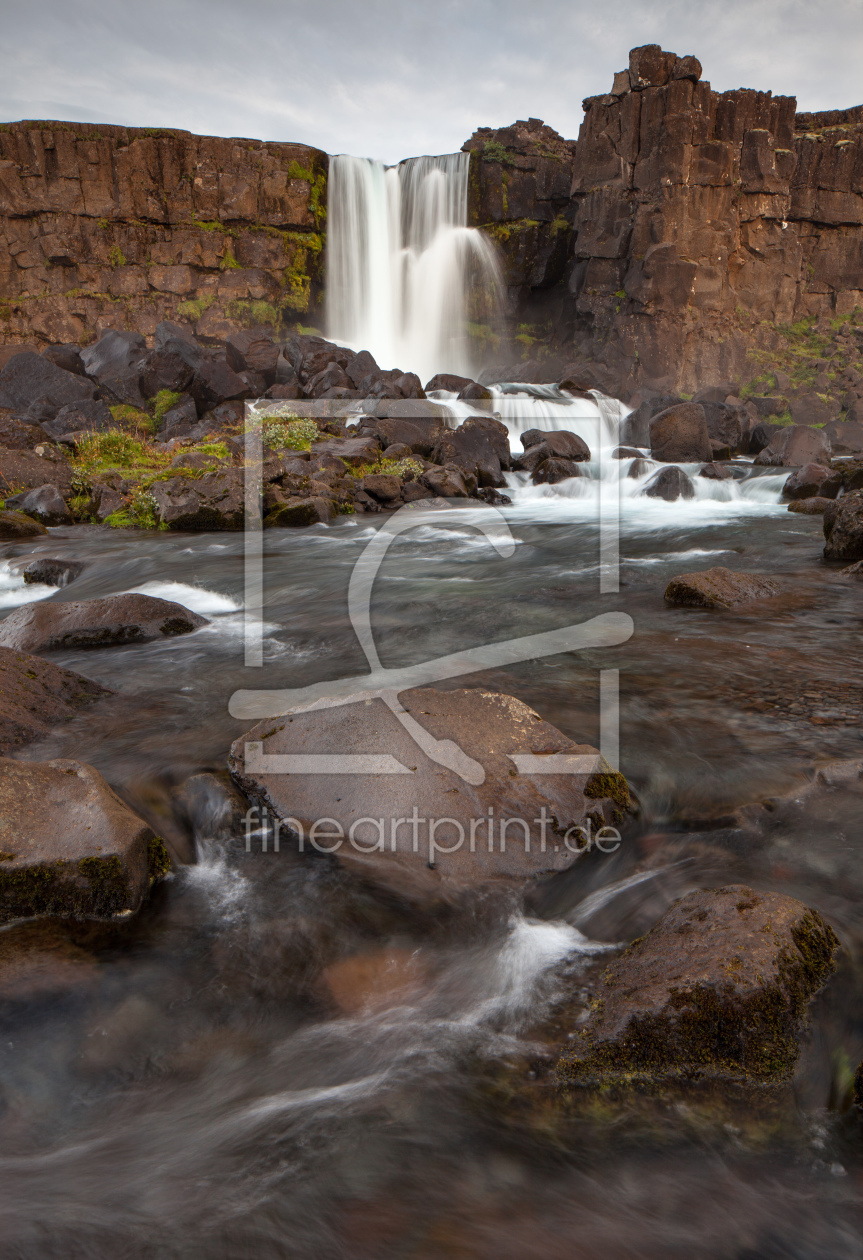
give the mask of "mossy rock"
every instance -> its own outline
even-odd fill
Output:
[[[589,1017],[557,1062],[558,1081],[575,1085],[640,1085],[669,1080],[725,1079],[758,1084],[780,1084],[793,1076],[809,1001],[833,971],[838,938],[817,913],[792,898],[736,885],[719,889],[694,891],[673,905],[654,928],[605,969]]]

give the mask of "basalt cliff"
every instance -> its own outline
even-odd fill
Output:
[[[859,354],[842,346],[863,310],[863,106],[817,114],[797,114],[795,99],[746,89],[717,93],[702,78],[699,60],[650,46],[635,49],[607,95],[588,99],[578,140],[566,140],[536,118],[495,130],[482,127],[463,147],[471,152],[469,220],[496,240],[504,266],[508,328],[472,323],[471,332],[501,369],[520,358],[527,376],[550,379],[565,366],[624,398],[639,390],[691,392],[708,385],[820,398],[830,419],[863,393]],[[321,324],[328,157],[308,146],[192,136],[188,132],[21,121],[0,127],[0,347],[88,342],[107,327],[133,329],[150,338],[159,320],[186,322],[199,338],[221,340],[239,327]]]

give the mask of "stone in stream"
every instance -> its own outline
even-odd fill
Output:
[[[816,463],[809,463],[790,475],[783,486],[782,492],[783,498],[803,500],[816,497],[835,499],[842,487],[842,476],[840,472]]]
[[[703,478],[715,480],[725,480],[732,479],[733,475],[729,468],[722,464],[714,461],[703,466],[698,475]]]
[[[22,512],[33,517],[47,526],[69,525],[73,523],[73,518],[64,500],[54,485],[48,484],[8,497],[5,501],[8,510]]]
[[[272,509],[263,520],[264,528],[294,528],[329,522],[336,516],[337,510],[333,501],[327,497],[320,496],[292,497]]]
[[[699,404],[683,403],[671,407],[655,416],[649,423],[649,441],[652,458],[668,463],[711,462],[713,454],[703,407]]]
[[[0,624],[0,646],[27,652],[97,648],[133,643],[139,643],[186,634],[209,623],[207,619],[174,602],[146,595],[129,593],[88,600],[63,602],[52,600],[29,604],[15,609]]]
[[[25,584],[41,584],[60,588],[64,587],[77,578],[83,570],[84,566],[83,562],[45,557],[40,557],[25,564],[20,570]]]
[[[345,868],[410,896],[435,897],[502,880],[508,884],[568,868],[600,827],[620,825],[631,805],[624,777],[609,771],[594,772],[600,760],[594,748],[573,742],[515,697],[477,689],[444,691],[422,688],[401,693],[400,703],[429,750],[451,758],[459,749],[477,765],[466,767],[471,781],[430,757],[380,697],[262,721],[233,744],[229,765],[242,792],[284,822],[303,852],[330,852]],[[392,757],[406,772],[380,774],[334,768],[326,773],[268,773],[252,748],[247,768],[246,744],[258,745],[263,758],[298,755]],[[605,840],[614,845],[613,832]]]
[[[692,892],[671,906],[648,935],[635,942],[603,972],[589,1016],[558,1060],[557,1075],[561,1083],[585,1085],[676,1080],[718,1079],[763,1084],[781,1083],[791,1078],[798,1058],[800,1037],[807,1023],[807,1004],[834,971],[838,938],[817,912],[787,896],[735,885]]]
[[[633,458],[640,458],[642,453],[639,449],[629,446],[618,446],[612,453],[612,458],[618,460]]]
[[[442,466],[455,466],[465,473],[475,475],[480,486],[497,488],[506,484],[502,469],[510,466],[508,433],[504,425],[492,417],[468,417],[456,430],[443,429],[440,433],[431,454],[432,463]]]
[[[756,466],[799,467],[816,463],[821,464],[830,458],[831,448],[829,439],[822,430],[803,425],[781,426],[776,435],[772,437],[770,443],[756,455],[754,462]]]
[[[823,515],[827,508],[834,500],[818,496],[814,496],[806,499],[796,499],[791,501],[788,505],[788,510],[797,514]]]
[[[839,455],[859,454],[863,453],[863,422],[843,421],[832,421],[824,426],[823,432],[831,443],[832,452],[834,456]]]
[[[555,484],[570,478],[585,476],[579,464],[571,460],[552,457],[544,460],[535,467],[531,479],[533,484]]]
[[[698,398],[697,400],[704,413],[709,437],[712,443],[717,443],[733,452],[739,451],[748,444],[749,432],[749,418],[742,405]]]
[[[664,597],[667,602],[675,605],[708,608],[730,608],[757,600],[771,597],[780,593],[780,587],[773,581],[757,574],[735,572],[719,566],[702,571],[679,575],[671,579],[666,589]]]
[[[681,498],[689,500],[695,498],[695,492],[692,482],[686,473],[674,464],[659,470],[647,485],[642,489],[641,494],[653,498],[658,498],[671,502]]]
[[[46,527],[24,513],[13,511],[0,510],[0,540],[6,541],[43,535],[48,533]]]
[[[850,565],[840,571],[840,576],[859,580],[863,578],[863,559]]]
[[[552,458],[564,459],[577,462],[584,462],[590,460],[590,451],[587,445],[579,435],[563,430],[546,432],[539,430],[527,430],[520,436],[525,453],[517,459],[514,466],[522,470],[533,472],[538,465],[547,459]]]
[[[74,717],[81,709],[98,700],[113,694],[109,689],[76,673],[30,655],[3,647],[0,651],[0,752],[6,753],[14,747],[32,742],[48,734],[53,727]]]
[[[454,465],[443,467],[434,466],[426,469],[419,479],[420,484],[426,487],[435,496],[443,498],[467,498],[469,494],[469,486],[463,475],[463,471]]]
[[[462,390],[474,384],[473,379],[446,373],[438,373],[427,382],[424,388],[426,394],[439,390],[457,394]]]
[[[92,766],[66,758],[41,763],[0,758],[0,922],[43,915],[79,918],[106,918],[137,912],[154,878],[167,874],[171,863],[163,843],[137,815],[121,800]]]
[[[823,524],[824,535],[826,540],[823,554],[825,559],[851,561],[863,559],[863,491],[856,490],[831,503],[824,513]]]

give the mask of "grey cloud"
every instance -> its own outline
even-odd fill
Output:
[[[151,0],[146,5],[125,0],[32,0],[5,13],[3,47],[8,60],[0,84],[0,117],[52,117],[145,126],[174,126],[205,133],[303,141],[333,152],[354,152],[393,161],[416,153],[453,151],[480,125],[502,125],[527,115],[540,116],[566,136],[577,136],[583,97],[608,90],[613,72],[625,65],[629,47],[648,42],[698,56],[715,88],[746,86],[798,96],[801,108],[833,108],[857,103],[863,36],[860,0],[836,0],[828,6],[792,0],[734,0],[695,7],[691,3],[624,0],[603,6],[583,0],[439,0],[437,4],[399,3],[394,0],[321,0],[314,5],[268,0]]]

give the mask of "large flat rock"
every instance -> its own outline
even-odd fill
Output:
[[[96,648],[142,642],[185,634],[208,623],[206,619],[177,603],[146,595],[129,593],[88,600],[63,602],[51,600],[22,606],[10,613],[0,624],[0,646],[27,652]]]
[[[400,694],[406,724],[417,732],[419,744],[380,697],[263,721],[232,745],[230,768],[242,791],[288,825],[305,852],[315,851],[309,835],[316,820],[329,820],[316,831],[321,852],[329,849],[345,867],[411,896],[443,895],[498,880],[521,881],[569,867],[585,844],[585,835],[569,831],[583,824],[594,836],[598,825],[620,823],[630,802],[622,775],[592,773],[599,760],[595,748],[573,742],[522,702],[510,696],[481,690],[440,691],[425,687]],[[314,754],[321,758],[371,755],[394,758],[406,773],[352,773],[324,761],[325,773],[286,772],[286,763],[272,762],[273,774],[260,769],[259,752],[264,758]],[[449,767],[426,754],[420,742],[451,762]],[[438,750],[433,741],[451,741]]]
[[[170,864],[165,848],[146,823],[124,804],[94,768],[76,760],[58,759],[42,763],[0,758],[0,922],[43,915],[94,918],[110,917],[138,910],[154,877],[166,873]]]
[[[665,591],[665,601],[675,605],[709,608],[731,608],[780,594],[780,586],[770,579],[758,574],[736,572],[720,566],[716,566],[707,570],[678,575],[671,579]]]
[[[737,885],[692,892],[671,906],[652,930],[605,969],[588,1017],[558,1061],[559,1079],[576,1084],[628,1083],[668,1079],[729,1079],[761,1083],[784,1082],[794,1071],[809,1000],[833,972],[838,939],[819,914],[793,898]]]

